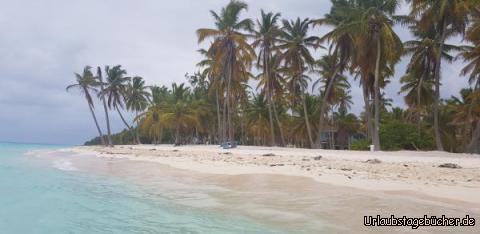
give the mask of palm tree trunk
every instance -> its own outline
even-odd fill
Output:
[[[373,135],[372,139],[375,151],[379,151],[380,149],[379,129],[380,127],[380,90],[379,84],[380,76],[380,67],[381,47],[381,43],[380,38],[377,38],[377,54],[375,70],[374,92],[374,124]]]
[[[90,111],[95,123],[97,130],[98,131],[101,142],[103,145],[108,146],[105,141],[103,134],[99,125],[93,109],[92,105],[88,104]]]
[[[473,153],[480,154],[480,120],[478,120],[474,131],[472,133],[472,138],[467,148],[469,153]]]
[[[269,69],[270,61],[269,62],[270,51],[268,45],[265,49],[263,56],[264,72],[264,73],[266,80],[266,94],[268,105],[269,118],[271,135],[271,141],[270,145],[275,147],[275,136],[273,119],[272,112],[272,97],[271,92],[272,90],[270,86],[271,79],[270,74],[270,67]]]
[[[129,130],[131,130],[131,126],[129,125],[128,124],[125,120],[122,114],[121,113],[120,109],[118,107],[114,108],[116,109],[118,113],[121,118],[121,119],[128,129]]]
[[[311,133],[311,127],[309,121],[307,109],[306,102],[306,98],[304,93],[302,100],[303,104],[304,116],[307,129],[307,133],[310,146],[311,147],[313,147],[313,139]]]
[[[330,76],[330,81],[327,86],[321,101],[320,113],[319,120],[319,124],[318,128],[316,146],[317,148],[321,148],[321,134],[323,130],[324,114],[325,114],[327,99],[330,94],[331,91],[336,80],[336,77],[340,70],[340,66],[337,66],[332,76],[331,78]]]
[[[433,115],[434,119],[434,124],[435,140],[437,148],[437,150],[442,151],[444,151],[444,148],[441,139],[440,131],[439,126],[439,112],[440,90],[440,75],[441,61],[441,57],[444,45],[444,43],[446,36],[446,22],[444,19],[442,27],[442,30],[439,47],[439,52],[436,58],[435,67],[434,80],[435,84],[434,111]]]
[[[139,122],[138,119],[135,120],[136,124],[135,132],[137,144],[141,144],[141,143],[138,130],[139,126]],[[138,113],[136,110],[135,113],[135,119],[138,115]]]
[[[102,100],[105,114],[107,127],[107,140],[108,146],[113,146],[113,142],[111,138],[111,130],[109,118],[108,110],[105,98],[102,96],[101,98]],[[103,80],[101,74],[101,72],[99,76],[100,82],[100,86],[102,94],[104,89]]]
[[[278,116],[278,112],[277,111],[275,102],[272,97],[272,104],[274,115],[275,118],[279,129],[281,140],[282,147],[283,146],[285,146],[285,139],[282,126]]]
[[[224,97],[223,102],[223,107],[222,124],[222,144],[226,142],[227,134],[227,110],[228,110],[227,106],[227,102],[228,98],[226,93],[224,91],[223,93]]]
[[[180,145],[180,135],[179,126],[176,126],[175,135],[175,141],[174,145],[176,146]]]
[[[367,139],[372,137],[372,129],[371,112],[370,97],[369,99],[370,93],[367,84],[364,84],[363,88],[363,92],[365,108],[366,126],[366,131]]]
[[[158,140],[157,138],[158,144],[160,144],[162,143],[163,133],[163,128],[160,129]]]
[[[232,121],[231,117],[232,113],[231,108],[231,81],[233,76],[233,72],[232,65],[233,64],[229,63],[228,68],[228,72],[227,91],[227,111],[228,117],[227,115],[228,133],[228,141],[230,141],[233,145],[233,136]]]
[[[218,89],[216,89],[216,101],[217,115],[218,131],[218,141],[221,141],[222,137],[222,130],[220,108],[219,104]]]
[[[422,75],[420,78],[417,89],[417,125],[417,131],[420,136],[421,130],[421,91],[423,83],[424,76],[422,73]]]
[[[271,146],[275,146],[275,139],[274,126],[272,110],[272,99],[271,97],[269,85],[267,85],[266,93],[267,93],[268,110],[269,114],[270,130],[271,132],[270,137],[271,135],[271,140],[270,144]]]

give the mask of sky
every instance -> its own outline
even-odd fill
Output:
[[[227,4],[229,0],[181,0],[169,1],[147,0],[84,0],[80,1],[68,0],[0,0],[0,76],[0,141],[79,145],[97,135],[96,130],[85,100],[78,92],[66,92],[65,87],[74,82],[74,72],[80,73],[85,65],[100,66],[121,64],[127,71],[130,76],[138,75],[143,77],[148,85],[165,85],[170,86],[172,82],[185,82],[184,73],[192,73],[199,69],[195,65],[202,57],[195,51],[206,46],[197,44],[196,29],[214,27],[209,10],[219,11],[221,7]],[[260,9],[267,11],[280,12],[285,19],[304,18],[320,18],[330,10],[330,0],[248,0],[249,10],[242,16],[256,19],[260,14]],[[468,85],[467,78],[458,76],[463,65],[460,61],[442,66],[442,97],[449,97],[457,94],[460,89]],[[393,99],[394,106],[404,106],[403,98],[398,95],[400,85],[398,81],[400,76],[404,74],[409,57],[405,57],[396,67],[396,74],[386,89],[387,96]],[[357,114],[362,111],[362,94],[357,82],[351,81],[354,105],[351,110]],[[111,111],[112,127],[114,132],[122,130],[124,126],[116,113]],[[405,28],[394,27],[403,41],[408,40],[412,37]],[[105,130],[105,123],[101,106],[96,104],[96,111],[101,125]],[[329,28],[317,28],[311,33],[320,36],[326,32]],[[398,13],[408,13],[408,6],[403,5]],[[326,51],[316,51],[315,55],[319,56]],[[133,115],[127,114],[127,118],[131,121]]]

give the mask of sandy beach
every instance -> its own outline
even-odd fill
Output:
[[[248,174],[272,174],[308,177],[322,183],[367,190],[382,191],[388,194],[413,197],[418,199],[480,209],[480,159],[479,155],[463,154],[454,154],[442,152],[418,152],[410,151],[388,152],[336,151],[328,150],[243,146],[233,149],[225,150],[215,146],[193,145],[174,147],[170,145],[127,145],[110,148],[94,146],[81,146],[62,150],[79,154],[93,154],[99,157],[110,158],[121,158],[158,163],[181,169],[213,174],[237,175]],[[445,168],[440,166],[447,163],[454,164],[460,168]]]

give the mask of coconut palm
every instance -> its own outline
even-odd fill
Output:
[[[127,86],[130,79],[129,77],[125,77],[126,71],[120,67],[122,65],[118,65],[111,68],[108,66],[105,67],[105,73],[107,77],[106,83],[106,87],[104,89],[100,94],[102,98],[106,98],[108,107],[111,109],[116,109],[121,119],[127,128],[127,129],[131,130],[131,126],[127,123],[122,114],[120,109],[124,109],[124,104],[128,95],[127,90]]]
[[[321,99],[320,106],[317,140],[316,145],[317,147],[321,147],[321,133],[322,135],[324,117],[325,113],[328,108],[327,105],[332,104],[338,93],[344,88],[350,88],[346,77],[342,75],[341,70],[342,65],[338,61],[338,57],[335,55],[324,55],[320,60],[316,61],[316,71],[320,74],[320,79],[313,83],[313,89],[317,87],[321,83],[323,84],[320,88]]]
[[[162,104],[166,102],[169,98],[170,93],[167,87],[163,86],[162,87],[156,86],[150,86],[151,97],[149,100],[150,102],[147,110],[144,112],[138,115],[135,119],[139,125],[138,127],[142,133],[151,138],[153,143],[158,143],[162,141],[163,130],[166,126],[160,118],[162,113]]]
[[[267,143],[268,139],[271,134],[271,129],[269,129],[270,115],[270,111],[268,108],[269,104],[264,92],[254,95],[252,100],[249,103],[246,108],[246,112],[245,119],[248,130],[252,134],[254,139],[254,143],[258,143],[260,142],[263,144]]]
[[[240,20],[240,13],[248,8],[246,3],[239,1],[231,0],[228,5],[221,10],[220,14],[210,11],[215,20],[216,29],[211,29],[203,28],[197,30],[199,44],[208,38],[214,41],[208,50],[208,54],[213,60],[215,73],[226,79],[222,83],[226,85],[225,91],[224,112],[223,116],[227,116],[226,121],[228,125],[228,139],[233,141],[234,135],[234,129],[232,120],[234,100],[235,94],[232,94],[232,86],[240,82],[246,82],[250,76],[249,71],[251,64],[255,57],[255,52],[251,46],[247,43],[247,36],[242,32],[251,30],[253,24],[252,20],[248,19]],[[224,132],[227,127],[223,128]]]
[[[340,32],[350,32],[354,35],[356,47],[353,64],[360,72],[362,77],[362,84],[364,87],[364,95],[368,95],[368,91],[373,87],[374,111],[374,118],[372,132],[372,142],[376,150],[380,150],[380,140],[379,136],[380,118],[380,88],[386,84],[384,80],[389,73],[393,73],[394,66],[399,60],[403,48],[401,40],[396,34],[393,29],[394,22],[400,18],[393,15],[401,2],[397,0],[379,0],[377,1],[352,1],[354,10],[352,11],[355,18],[349,23],[336,29]]]
[[[411,2],[411,11],[410,15],[413,17],[418,17],[420,27],[427,29],[434,27],[438,33],[439,51],[443,51],[444,44],[448,37],[457,34],[463,35],[469,21],[468,17],[471,9],[473,6],[472,1],[466,0],[409,0],[406,2]],[[440,135],[439,122],[439,116],[440,84],[440,80],[441,62],[442,58],[441,53],[437,53],[434,63],[435,64],[434,75],[435,98],[433,107],[434,128],[436,145],[438,150],[444,150]]]
[[[103,80],[102,69],[99,67],[97,67],[97,74],[96,78],[98,81],[98,86],[100,86],[100,91],[97,95],[102,101],[104,109],[105,116],[107,128],[107,142],[108,146],[113,146],[113,142],[111,136],[111,130],[109,116],[108,110],[105,98],[104,97],[100,95],[104,90],[104,86],[105,84]]]
[[[326,25],[334,28],[333,30],[324,35],[321,39],[321,41],[326,41],[331,43],[330,48],[333,52],[331,50],[329,61],[334,63],[327,63],[329,69],[322,69],[329,73],[323,72],[322,76],[330,81],[324,90],[320,105],[319,123],[316,146],[321,147],[321,133],[323,129],[323,122],[324,114],[327,108],[327,99],[330,95],[333,86],[336,82],[337,77],[343,73],[346,69],[354,50],[354,40],[352,35],[350,32],[342,30],[343,25],[350,23],[352,16],[350,13],[348,5],[345,1],[332,1],[333,6],[332,7],[329,14],[326,14],[324,18],[313,21],[314,25]]]
[[[164,125],[174,130],[175,134],[175,145],[180,145],[181,143],[180,134],[182,130],[185,130],[193,126],[198,125],[198,119],[193,105],[191,105],[190,89],[183,84],[178,85],[174,82],[172,85],[172,91],[169,99],[161,105],[162,112],[160,118]]]
[[[303,95],[303,106],[295,106],[293,111],[297,113],[297,115],[293,116],[293,119],[291,127],[290,134],[293,138],[295,142],[299,143],[302,147],[311,147],[311,142],[308,136],[308,132],[311,128],[316,129],[316,122],[310,122],[308,123],[304,120],[314,120],[318,112],[317,109],[318,97],[307,93]]]
[[[472,9],[472,24],[469,28],[467,32],[466,39],[472,42],[473,46],[466,46],[464,51],[459,55],[468,63],[464,68],[461,73],[463,76],[469,75],[469,82],[473,87],[473,91],[470,95],[470,99],[472,99],[474,103],[480,96],[480,30],[480,7]],[[472,138],[467,148],[467,151],[473,153],[480,153],[480,120],[477,121],[476,126],[472,134]]]
[[[349,148],[350,144],[350,135],[357,132],[358,131],[360,127],[360,123],[357,117],[352,113],[348,113],[348,108],[340,108],[339,107],[338,112],[335,112],[333,117],[334,117],[336,129],[337,131],[336,144],[340,145],[341,148]]]
[[[449,105],[452,110],[454,114],[453,118],[451,123],[458,127],[458,129],[462,129],[464,133],[462,134],[463,136],[462,142],[467,151],[472,150],[475,150],[476,145],[471,149],[469,144],[475,136],[475,126],[480,118],[480,100],[479,95],[475,93],[473,89],[469,88],[470,89],[462,89],[460,93],[461,94],[461,98],[453,97]],[[468,136],[471,136],[469,143],[467,143]]]
[[[126,102],[125,102],[127,110],[134,111],[136,116],[138,116],[138,113],[143,111],[147,108],[151,94],[145,90],[148,88],[145,86],[145,82],[142,77],[137,76],[132,78],[131,82],[127,86],[127,91]],[[135,131],[135,137],[138,144],[141,144],[140,139],[137,128]],[[138,129],[138,118],[135,121]]]
[[[268,106],[269,119],[270,129],[271,145],[275,145],[275,136],[273,116],[272,107],[273,102],[272,95],[273,86],[272,82],[274,82],[271,77],[272,69],[270,68],[272,55],[275,49],[275,45],[281,33],[281,31],[277,23],[280,17],[279,13],[274,14],[273,12],[266,13],[261,9],[261,19],[257,21],[256,27],[259,28],[254,31],[254,36],[255,40],[252,44],[252,46],[260,50],[257,60],[257,64],[262,70],[260,78],[262,81],[262,87],[265,93]]]
[[[429,105],[433,103],[433,78],[435,67],[435,61],[440,48],[438,39],[435,35],[436,33],[435,28],[423,29],[418,27],[420,22],[413,20],[413,26],[410,27],[411,32],[417,37],[417,39],[404,42],[404,55],[411,55],[411,58],[407,68],[407,74],[401,78],[401,83],[406,83],[399,92],[407,92],[407,96],[405,98],[407,104],[417,115],[417,125],[420,132],[421,119],[421,115],[425,110],[426,105]],[[448,53],[452,51],[460,51],[461,48],[454,45],[444,44],[441,54],[442,59],[448,62],[453,62],[453,56]]]
[[[267,65],[269,69],[269,78],[265,80],[265,72],[263,71],[258,74],[259,82],[256,89],[262,88],[266,91],[268,86],[269,93],[271,98],[267,100],[269,108],[271,107],[280,136],[281,144],[283,147],[285,144],[285,136],[282,123],[280,120],[278,106],[277,108],[278,103],[282,102],[284,97],[285,78],[282,74],[287,70],[282,67],[279,53],[275,53],[269,60],[269,65]]]
[[[83,70],[83,74],[75,73],[76,83],[66,87],[67,92],[72,89],[76,89],[80,91],[84,96],[87,102],[90,111],[95,123],[102,145],[107,145],[106,143],[100,127],[97,120],[94,110],[94,103],[90,92],[97,93],[98,91],[96,87],[98,83],[96,79],[91,70],[91,66],[86,66]]]
[[[283,20],[283,30],[278,48],[282,51],[280,59],[285,65],[287,69],[286,73],[289,78],[287,85],[290,92],[290,96],[292,100],[292,104],[296,102],[296,95],[300,95],[300,101],[302,102],[305,121],[309,145],[310,147],[314,146],[311,127],[307,110],[306,102],[304,97],[308,86],[309,77],[304,74],[308,68],[312,68],[315,61],[309,50],[311,48],[318,48],[318,42],[319,38],[315,36],[309,36],[308,33],[310,22],[309,18],[302,20],[299,18],[293,21]]]
[[[220,141],[224,139],[223,134],[222,136],[223,130],[223,124],[221,113],[221,102],[224,100],[220,97],[219,93],[223,93],[223,86],[221,77],[215,72],[219,72],[214,70],[215,62],[212,58],[212,56],[209,56],[208,51],[204,50],[205,49],[201,49],[197,51],[205,57],[196,65],[203,68],[202,75],[208,78],[209,82],[208,90],[208,94],[215,97],[215,101],[217,122],[217,140]]]

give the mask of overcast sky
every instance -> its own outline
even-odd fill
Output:
[[[97,134],[85,101],[77,92],[65,93],[65,87],[74,81],[73,72],[80,72],[85,65],[98,66],[122,64],[129,74],[143,76],[148,84],[169,85],[173,82],[184,82],[184,74],[194,72],[200,57],[195,51],[202,46],[197,44],[195,29],[214,26],[209,10],[219,11],[229,0],[183,0],[169,1],[147,0],[84,0],[80,1],[68,0],[0,0],[1,5],[0,12],[0,109],[0,141],[65,144],[81,144]],[[248,0],[249,10],[243,17],[257,18],[262,8],[268,11],[281,12],[283,17],[289,19],[297,17],[319,18],[328,12],[331,4],[329,0]],[[463,64],[457,63],[443,66],[443,76],[442,97],[448,97],[457,93],[461,88],[467,86],[466,78],[457,76]],[[407,57],[397,67],[396,76],[386,90],[388,97],[393,98],[395,106],[404,106],[403,99],[397,95],[399,88],[398,77],[404,73]],[[355,103],[352,111],[357,113],[361,112],[363,100],[357,83],[352,82],[352,93]],[[111,112],[114,133],[124,128],[116,113]],[[403,40],[408,40],[411,35],[404,29],[397,27],[397,31]],[[100,106],[96,110],[102,127],[104,127],[103,115]],[[314,34],[323,34],[327,29],[316,29]],[[399,11],[407,12],[409,8],[405,6]]]

